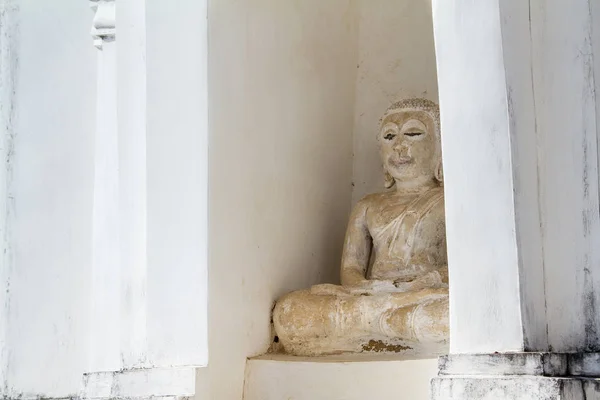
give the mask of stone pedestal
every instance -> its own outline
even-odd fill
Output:
[[[244,400],[281,400],[285,399],[306,400],[423,400],[429,399],[429,382],[436,373],[436,359],[425,359],[415,360],[396,356],[376,354],[315,357],[298,357],[282,355],[269,355],[247,360],[244,393]]]
[[[433,400],[477,400],[482,399],[557,400],[561,399],[578,400],[600,399],[600,366],[598,353],[576,353],[572,354],[548,353],[508,353],[504,354],[452,355],[439,358],[438,376],[431,381],[431,392]]]

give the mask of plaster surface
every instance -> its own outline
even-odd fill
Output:
[[[246,358],[264,353],[271,343],[270,316],[275,299],[284,293],[320,282],[336,283],[345,226],[350,207],[352,163],[352,134],[356,72],[356,23],[353,2],[346,0],[327,1],[313,0],[299,2],[268,0],[241,2],[233,0],[219,0],[209,3],[209,81],[210,161],[209,208],[210,267],[209,274],[209,368],[198,370],[198,396],[205,399],[224,400],[239,400],[242,396]]]
[[[361,400],[366,399],[389,400],[429,400],[429,381],[435,375],[437,364],[436,359],[409,360],[398,358],[383,359],[379,358],[331,358],[327,357],[307,358],[276,356],[248,360],[244,396],[244,400],[279,400],[283,399],[306,400]]]
[[[1,98],[2,118],[10,111],[9,125],[3,118],[0,133],[3,137],[1,172],[0,197],[8,199],[7,208],[2,207],[1,223],[8,236],[2,238],[2,274],[9,270],[10,276],[0,291],[11,296],[0,313],[4,315],[1,328],[6,331],[2,354],[5,358],[7,373],[0,385],[0,396],[64,397],[77,395],[87,355],[87,329],[88,303],[82,299],[88,291],[91,253],[92,209],[96,77],[95,52],[89,34],[92,14],[86,1],[62,0],[58,2],[18,1],[0,2],[1,18],[13,18],[9,24],[0,23],[2,58],[0,65],[2,80],[11,75],[11,86],[0,84],[2,92]],[[8,100],[4,91],[8,86],[14,91]],[[4,63],[7,57],[11,58],[12,63]]]

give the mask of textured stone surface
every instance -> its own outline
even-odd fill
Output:
[[[583,399],[587,400],[600,399],[600,380],[593,378],[599,374],[598,362],[600,358],[597,353],[505,353],[497,354],[457,354],[440,357],[438,361],[438,377],[434,378],[431,384],[433,400],[517,399],[522,400],[568,399],[570,400]]]
[[[566,378],[519,376],[489,377],[440,377],[432,379],[432,400],[439,400],[560,400],[596,400],[600,397],[586,397],[586,393],[593,394],[595,389],[591,385],[584,393],[584,382],[578,379]]]
[[[568,356],[566,354],[548,353],[506,353],[502,354],[448,355],[439,358],[439,375],[520,375],[543,376],[563,376],[567,375]]]
[[[594,377],[600,377],[600,353],[577,353],[575,354],[570,354],[569,356],[568,369],[569,375],[577,376]]]

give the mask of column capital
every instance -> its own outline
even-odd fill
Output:
[[[89,0],[90,6],[95,13],[91,33],[95,47],[101,50],[104,42],[112,41],[115,40],[116,13],[115,12],[115,0]]]

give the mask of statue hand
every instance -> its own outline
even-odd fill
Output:
[[[396,282],[392,280],[364,280],[359,283],[348,288],[351,292],[355,294],[366,293],[370,294],[377,293],[385,293],[404,292],[408,290],[408,283],[404,282]]]
[[[441,288],[448,287],[447,283],[443,283],[443,278],[438,271],[433,271],[410,282],[405,282],[408,286],[407,291],[415,291],[424,289],[435,288]]]

